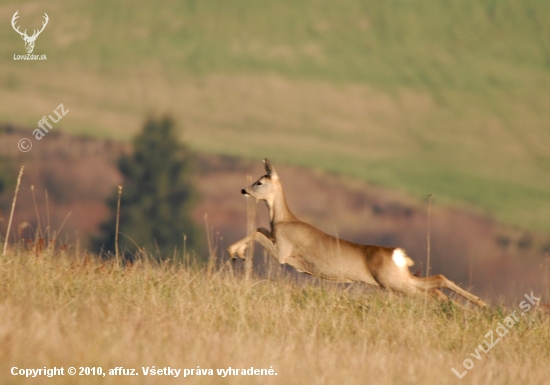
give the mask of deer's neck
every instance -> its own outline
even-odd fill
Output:
[[[271,200],[267,202],[268,208],[269,208],[270,220],[272,227],[274,223],[280,222],[291,221],[296,220],[296,218],[287,205],[283,190],[281,188],[280,194],[278,194]]]

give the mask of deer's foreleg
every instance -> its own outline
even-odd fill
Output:
[[[270,233],[267,229],[263,228],[258,228],[254,233],[246,237],[235,243],[228,248],[228,251],[230,258],[238,257],[242,259],[246,259],[245,252],[250,242],[255,241],[259,242],[266,250],[268,253],[274,257],[276,257],[276,248]]]

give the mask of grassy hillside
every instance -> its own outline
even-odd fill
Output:
[[[0,327],[0,369],[4,385],[45,383],[66,384],[210,384],[301,384],[305,383],[388,384],[456,384],[458,380],[452,369],[463,375],[462,383],[514,384],[518,383],[541,384],[547,382],[550,335],[548,315],[542,306],[519,309],[523,296],[507,308],[502,305],[480,313],[471,313],[431,301],[417,300],[362,290],[358,285],[349,290],[323,282],[297,282],[276,269],[265,279],[245,279],[228,265],[210,270],[195,265],[159,266],[143,262],[123,267],[115,263],[102,262],[74,251],[27,251],[15,249],[0,259],[0,308],[2,312]],[[46,377],[30,378],[10,375],[12,368],[54,368],[64,367],[65,373],[46,382]],[[230,368],[273,369],[277,376],[229,376],[222,380],[216,370]],[[169,368],[182,370],[178,378],[144,376],[142,367]],[[513,311],[526,313],[498,341],[497,329]],[[68,367],[100,368],[108,375],[67,376]],[[478,347],[492,330],[495,346],[485,354]],[[116,367],[136,370],[138,376],[116,376],[107,374]],[[212,369],[214,375],[193,375],[183,378],[183,369]],[[474,366],[466,374],[462,363],[470,358]]]
[[[0,120],[35,127],[38,120],[62,103],[71,111],[55,129],[125,139],[138,130],[146,114],[171,112],[181,124],[186,138],[198,150],[257,158],[269,156],[275,161],[310,166],[355,176],[421,196],[434,192],[439,203],[470,204],[511,224],[550,231],[550,26],[550,3],[541,0],[389,1],[312,1],[192,0],[155,2],[3,1],[0,11]],[[13,54],[24,54],[24,44],[8,23],[18,9],[22,29],[39,27],[43,11],[50,15],[50,23],[38,39],[34,54],[48,54],[47,62],[13,61]]]

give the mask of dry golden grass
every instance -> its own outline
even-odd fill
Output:
[[[281,271],[263,279],[253,278],[247,281],[226,264],[209,275],[205,267],[139,262],[130,267],[76,256],[74,252],[45,252],[39,255],[20,249],[13,250],[0,260],[0,371],[3,384],[42,383],[71,384],[166,384],[187,383],[330,384],[337,383],[424,384],[469,383],[478,384],[544,384],[547,380],[550,358],[550,326],[544,308],[532,308],[480,361],[469,356],[483,340],[486,333],[495,329],[512,310],[501,306],[482,313],[470,313],[429,301],[425,309],[422,301],[362,290],[358,285],[349,289],[313,280],[297,281]],[[102,367],[104,371],[120,366],[136,369],[140,376],[131,377],[63,376],[49,381],[44,377],[32,379],[9,375],[13,366],[20,368],[65,367]],[[143,376],[141,367],[154,366],[158,367],[213,369],[214,375],[182,378],[183,370],[179,378]],[[216,375],[216,369],[237,368],[273,368],[278,376],[231,376],[224,379]],[[451,371],[453,367],[462,372],[462,361],[469,357],[475,362],[474,368],[461,380]]]

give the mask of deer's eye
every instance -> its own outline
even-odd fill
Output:
[[[262,184],[262,182],[258,181],[256,184],[259,186],[263,185]]]

